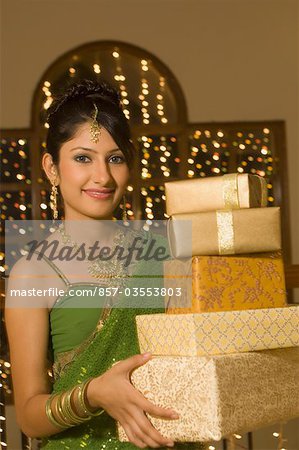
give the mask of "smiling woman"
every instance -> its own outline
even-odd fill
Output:
[[[58,184],[63,200],[66,220],[83,220],[87,218],[102,219],[112,219],[115,210],[123,197],[129,178],[129,167],[123,152],[118,148],[113,138],[105,128],[102,129],[97,143],[90,143],[90,124],[79,125],[74,137],[63,144],[60,150],[59,162],[54,167],[52,155],[46,152],[43,158],[43,164],[46,174],[53,184]]]
[[[103,297],[93,297],[89,308],[82,302],[81,287],[102,286],[101,272],[106,278],[122,282],[126,267],[120,267],[113,259],[106,262],[97,260],[96,264],[81,260],[79,266],[73,263],[66,265],[60,259],[55,265],[47,250],[31,259],[21,258],[11,271],[8,290],[34,288],[53,292],[53,272],[56,287],[64,292],[53,299],[44,296],[42,308],[7,308],[5,316],[9,340],[16,410],[19,426],[28,437],[42,437],[43,450],[76,449],[86,447],[90,449],[121,450],[150,447],[174,447],[174,441],[164,438],[151,424],[144,413],[170,420],[179,418],[175,411],[152,404],[130,384],[130,372],[150,359],[148,354],[140,355],[135,326],[135,315],[164,311],[160,307],[146,308],[144,303],[130,308],[124,306],[124,299],[120,296],[114,305],[103,303]],[[80,244],[94,242],[99,238],[106,243],[111,242],[112,219],[128,185],[133,165],[134,151],[126,118],[122,110],[117,92],[105,84],[85,81],[71,87],[52,104],[48,120],[49,126],[46,151],[42,160],[43,168],[52,185],[51,204],[54,218],[58,216],[57,199],[59,189],[65,214],[61,226],[49,239],[49,245],[55,238],[61,248],[66,244],[77,251]],[[149,233],[144,234],[144,251],[166,246],[163,238],[157,239],[153,248]],[[150,274],[148,265],[141,261],[132,266],[137,279],[142,273]],[[77,280],[73,283],[66,274],[70,266],[72,271],[78,270],[90,281]],[[119,442],[116,432],[116,420],[123,426],[130,442]],[[50,349],[53,360],[52,368],[54,384],[49,381],[47,356]],[[176,444],[176,448],[200,448],[201,444]],[[120,231],[112,243],[126,242]],[[98,279],[98,283],[91,282],[87,272]],[[154,262],[155,269],[163,263],[156,258]],[[156,289],[161,282],[153,277]],[[24,355],[24,346],[31,350]],[[52,275],[52,283],[47,282]],[[9,294],[6,305],[10,303]]]
[[[43,157],[43,166],[48,178],[54,186],[59,185],[60,192],[64,203],[65,219],[83,219],[87,218],[102,219],[112,219],[113,213],[120,202],[128,182],[133,163],[134,150],[127,121],[122,111],[118,94],[110,86],[86,81],[70,88],[67,93],[53,104],[49,112],[49,131],[47,141],[47,151]]]

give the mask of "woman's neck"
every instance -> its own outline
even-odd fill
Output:
[[[65,219],[63,222],[63,226],[65,234],[73,241],[80,245],[84,243],[86,247],[92,245],[96,242],[99,242],[100,246],[112,244],[117,228],[117,222],[110,220],[106,219],[92,220],[71,220]]]

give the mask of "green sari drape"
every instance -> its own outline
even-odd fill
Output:
[[[71,316],[72,327],[68,327],[69,332],[63,341],[64,348],[68,348],[67,352],[59,352],[56,343],[56,350],[54,354],[54,376],[53,392],[58,393],[68,389],[92,376],[98,376],[110,368],[115,362],[140,353],[135,322],[135,316],[139,314],[150,314],[164,312],[160,307],[148,309],[142,304],[143,300],[139,297],[140,307],[134,308],[122,307],[122,300],[127,302],[128,298],[120,298],[118,304],[111,311],[103,326],[94,329],[80,345],[73,345],[77,340],[78,327],[76,327],[76,321],[80,321],[84,313],[86,320],[89,314],[91,322],[100,318],[102,310],[93,308],[75,308],[63,307],[70,300],[66,294],[61,303],[52,309],[50,318],[51,322],[52,334],[55,334],[56,327],[64,323],[69,325]],[[90,420],[90,421],[42,439],[42,450],[58,450],[62,449],[79,450],[86,448],[94,450],[132,450],[137,448],[134,444],[118,442],[116,423],[114,419],[104,412],[103,414]],[[138,277],[138,273],[145,274],[144,262],[136,264],[136,272],[137,277],[130,280],[128,286],[142,286],[142,281]],[[150,271],[148,262],[145,270],[149,277],[147,286],[163,287],[163,278],[150,278]],[[174,448],[203,449],[202,444],[179,444]],[[157,274],[157,264],[163,264],[155,261],[153,269]],[[76,297],[71,300],[76,302]],[[82,284],[85,288],[87,284]]]

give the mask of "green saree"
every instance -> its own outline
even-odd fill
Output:
[[[132,308],[122,307],[124,299],[120,298],[117,307],[113,307],[103,325],[99,321],[104,309],[98,308],[70,308],[70,300],[75,303],[79,297],[68,295],[69,287],[76,288],[85,288],[89,285],[85,283],[80,284],[76,283],[76,286],[69,284],[66,294],[63,298],[56,302],[50,313],[51,335],[54,354],[54,362],[53,369],[54,377],[53,392],[57,393],[68,389],[92,376],[98,376],[110,368],[115,362],[129,357],[140,352],[135,322],[135,316],[139,314],[151,314],[165,311],[161,307],[148,309],[142,305]],[[138,448],[131,443],[123,443],[118,440],[115,420],[105,412],[99,416],[92,418],[90,421],[42,439],[41,449],[46,450],[58,450],[62,449],[79,450],[83,448],[98,450],[132,450]],[[136,265],[135,273],[137,277],[129,281],[128,286],[139,286],[141,282],[138,277],[138,273],[144,273],[143,261]],[[146,286],[163,287],[163,278],[150,278],[150,272],[147,265],[148,282]],[[176,444],[175,448],[186,449],[203,449],[202,444],[190,444]],[[139,302],[144,300],[138,298]]]

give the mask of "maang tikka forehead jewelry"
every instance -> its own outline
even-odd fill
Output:
[[[97,143],[98,143],[100,134],[101,134],[101,125],[97,122],[98,109],[95,103],[93,103],[94,109],[94,111],[92,115],[92,123],[90,128],[91,140],[92,142]]]

